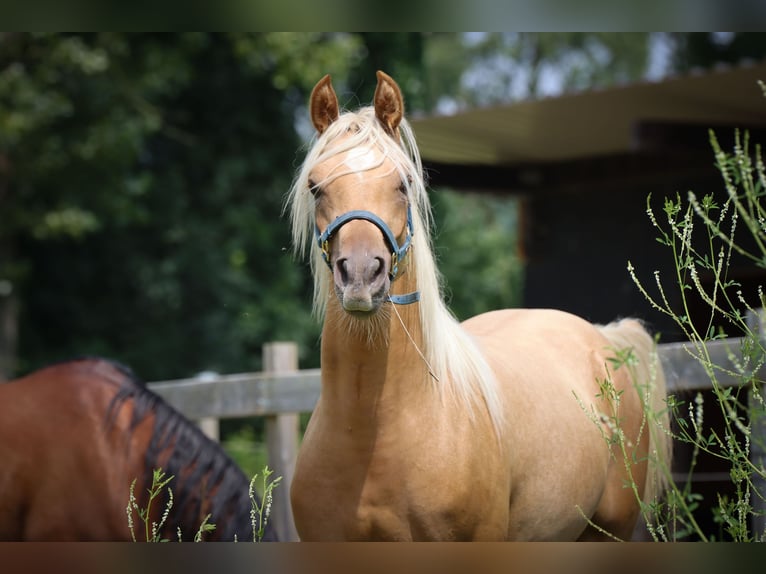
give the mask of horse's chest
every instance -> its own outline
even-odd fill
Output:
[[[312,524],[305,536],[302,527],[298,527],[304,539],[383,540],[455,539],[461,537],[455,532],[454,517],[459,515],[455,498],[450,496],[450,486],[439,482],[437,476],[426,485],[424,475],[413,476],[411,472],[380,472],[371,469],[370,473],[352,479],[350,475],[324,481],[315,488],[315,498],[329,503],[305,508],[301,514]],[[321,525],[318,529],[312,525]]]
[[[456,540],[473,538],[488,512],[478,502],[487,497],[474,497],[472,491],[480,481],[480,468],[473,469],[455,460],[449,446],[425,441],[377,442],[364,447],[337,439],[334,444],[304,444],[295,477],[293,499],[296,524],[302,539],[383,540]]]

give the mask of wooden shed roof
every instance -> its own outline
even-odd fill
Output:
[[[452,115],[415,118],[411,120],[424,161],[428,164],[501,166],[532,165],[635,153],[650,148],[684,145],[689,128],[705,129],[719,126],[766,127],[766,100],[757,80],[766,81],[766,61],[734,68],[729,67],[667,78],[660,81],[650,81],[460,112]]]

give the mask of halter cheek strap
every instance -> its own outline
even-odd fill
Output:
[[[364,210],[352,210],[341,215],[328,225],[324,232],[320,232],[319,228],[315,226],[315,234],[323,259],[328,266],[332,270],[329,244],[332,237],[343,225],[353,220],[364,220],[372,223],[379,228],[392,251],[392,261],[389,276],[391,281],[395,280],[399,273],[399,263],[403,260],[410,248],[413,231],[411,209],[408,204],[407,211],[407,233],[403,244],[399,246],[394,234],[383,220],[372,212]],[[402,295],[389,295],[389,299],[393,304],[406,305],[419,301],[420,296],[419,291]]]

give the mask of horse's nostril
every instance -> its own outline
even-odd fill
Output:
[[[382,257],[375,257],[375,263],[376,265],[373,270],[373,274],[372,277],[374,278],[382,274],[384,270],[384,267],[385,263]]]
[[[336,261],[336,267],[338,271],[342,284],[345,285],[348,283],[348,262],[347,258],[341,258]]]

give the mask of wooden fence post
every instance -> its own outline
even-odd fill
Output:
[[[206,436],[217,442],[220,442],[220,420],[216,417],[203,417],[196,422]],[[220,376],[216,373],[211,371],[205,371],[195,375],[197,380],[208,382],[214,382],[218,380]]]
[[[299,413],[284,413],[266,417],[266,436],[269,467],[274,471],[273,477],[282,476],[281,484],[275,489],[271,515],[271,519],[280,541],[297,541],[298,537],[294,524],[290,502],[290,488],[294,472],[299,440]],[[298,370],[298,346],[292,342],[274,342],[263,345],[263,371],[274,373],[294,372]]]
[[[759,538],[766,533],[766,503],[762,497],[766,495],[766,478],[763,473],[766,465],[766,411],[763,407],[766,403],[766,390],[761,382],[757,390],[751,387],[749,391],[749,412],[751,428],[750,459],[756,470],[753,476],[753,487],[756,492],[751,495],[751,501],[753,513],[751,526],[753,536]],[[762,348],[766,345],[766,309],[756,309],[754,313],[749,313],[747,319],[749,328],[758,339]]]

